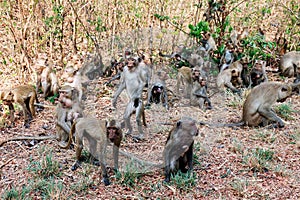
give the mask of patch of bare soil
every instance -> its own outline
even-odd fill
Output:
[[[17,190],[19,198],[40,199],[44,198],[59,199],[145,199],[215,199],[219,198],[234,199],[300,199],[300,151],[299,102],[299,96],[296,95],[284,102],[294,110],[288,117],[286,126],[280,129],[264,128],[234,127],[235,128],[223,127],[215,128],[199,125],[200,134],[195,139],[194,152],[195,156],[194,175],[188,178],[176,177],[176,181],[169,184],[163,183],[164,177],[163,169],[158,166],[139,164],[124,155],[120,155],[120,173],[116,174],[109,169],[111,185],[105,187],[101,180],[101,169],[87,161],[82,163],[82,167],[74,171],[69,170],[75,159],[75,149],[64,150],[59,148],[55,140],[45,140],[36,144],[29,141],[11,141],[0,147],[0,192],[2,198],[7,197],[9,192]],[[170,110],[166,110],[160,105],[154,105],[146,111],[146,118],[148,126],[144,128],[146,136],[144,141],[136,142],[129,136],[125,137],[121,146],[121,150],[125,151],[144,161],[158,165],[162,163],[162,153],[168,132],[172,128],[164,123],[172,123],[184,116],[189,116],[199,121],[215,123],[227,123],[238,122],[241,118],[241,109],[244,98],[230,93],[222,94],[218,93],[211,97],[213,109],[203,111],[196,107],[186,106],[188,99],[182,99],[174,103]],[[85,105],[85,114],[99,118],[115,118],[121,120],[126,105],[127,99],[124,91],[120,97],[115,111],[111,107],[111,96],[116,87],[103,87],[104,79],[91,82],[88,88],[88,95]],[[15,128],[2,128],[0,135],[1,139],[17,136],[32,135],[55,135],[55,121],[54,108],[47,108],[39,113],[29,129],[22,128],[22,117],[18,119]],[[166,82],[172,91],[176,80],[171,79]],[[109,156],[106,163],[112,167],[112,162]],[[130,120],[135,124],[134,116]],[[133,134],[137,134],[136,125]],[[49,173],[49,169],[58,169]],[[58,161],[58,168],[54,166]],[[47,173],[53,175],[47,177]]]

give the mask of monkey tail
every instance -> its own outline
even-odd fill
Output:
[[[211,127],[230,127],[243,126],[246,124],[244,123],[246,122],[242,121],[236,123],[224,124],[219,124],[219,123],[217,124],[209,123],[201,121],[199,121],[199,124],[202,125],[207,125]]]
[[[73,135],[75,131],[76,127],[76,120],[75,120],[71,127],[71,129],[69,133],[69,135],[68,142],[65,146],[60,143],[58,144],[61,148],[66,149],[68,149],[70,146],[72,142]]]

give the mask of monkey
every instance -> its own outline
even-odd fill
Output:
[[[291,96],[292,92],[292,87],[286,84],[277,82],[265,82],[253,88],[246,98],[246,99],[243,105],[243,121],[246,125],[251,126],[266,126],[269,122],[273,122],[277,123],[280,128],[284,127],[284,123],[282,119],[280,119],[270,107],[276,102],[284,102],[287,98]]]
[[[198,54],[196,53],[192,53],[190,57],[189,56],[188,61],[190,65],[190,66],[194,67],[196,66],[200,66],[200,67],[204,65],[204,61],[202,57]]]
[[[196,66],[194,68],[184,67],[178,69],[177,81],[176,86],[176,92],[180,97],[179,93],[180,85],[183,84],[185,85],[185,90],[187,98],[190,98],[190,93],[192,88],[192,84],[194,80],[198,80],[200,75],[204,73],[201,68],[202,67]]]
[[[232,64],[234,59],[233,51],[234,50],[227,48],[226,47],[225,52],[222,56],[220,60],[220,70],[219,70],[220,72],[224,70],[225,69],[226,69]]]
[[[113,145],[114,169],[118,171],[118,160],[119,150],[122,139],[122,133],[121,128],[117,125],[115,119],[108,122],[105,120],[101,120],[94,118],[78,118],[73,124],[69,133],[69,138],[68,142],[66,146],[60,146],[63,148],[67,149],[71,145],[73,134],[75,134],[76,148],[76,162],[72,165],[71,170],[73,171],[77,169],[80,165],[80,159],[83,146],[87,145],[83,143],[83,139],[86,138],[89,144],[88,148],[92,156],[99,159],[102,172],[103,182],[106,186],[110,184],[106,167],[106,161],[105,163],[107,145],[111,142]]]
[[[300,93],[300,77],[296,78],[293,82],[292,87],[293,91],[298,92],[299,95]]]
[[[211,35],[211,33],[207,32],[203,34],[203,38],[202,41],[201,41],[206,51],[206,55],[208,55],[211,51],[215,51],[217,49],[215,40],[213,38]]]
[[[292,51],[285,54],[281,57],[280,62],[279,69],[282,75],[288,77],[293,77],[297,75],[296,72],[297,68],[300,68],[299,63],[300,65],[300,52],[298,51]]]
[[[137,98],[133,100],[130,100],[126,107],[124,115],[124,118],[125,126],[128,130],[126,133],[126,135],[131,135],[132,133],[132,126],[130,122],[130,118],[133,113],[135,112],[135,121],[136,121],[139,134],[139,135],[133,137],[134,139],[139,140],[143,139],[144,135],[142,127],[142,120],[145,127],[147,126],[145,118],[144,105],[142,99],[138,98]]]
[[[240,63],[242,64],[243,68],[242,67],[241,77],[243,84],[246,88],[250,86],[251,86],[251,79],[250,75],[249,62],[249,58],[246,56],[245,56],[241,58]]]
[[[207,89],[206,78],[200,76],[198,80],[196,80],[193,82],[193,86],[191,91],[190,100],[190,105],[195,106],[199,106],[201,110],[202,109],[204,108],[204,104],[207,103],[207,109],[212,109],[211,102],[208,96],[207,95]]]
[[[162,103],[165,108],[168,109],[168,99],[166,83],[165,82],[168,78],[167,73],[163,71],[159,71],[154,75],[152,83],[148,90],[147,106],[150,106],[152,102],[153,103],[157,104]]]
[[[127,134],[132,134],[132,127],[130,123],[130,117],[134,111],[136,115],[136,120],[138,127],[139,136],[137,137],[138,139],[142,138],[143,134],[141,118],[143,118],[144,125],[146,126],[145,119],[144,109],[144,105],[142,99],[142,93],[147,81],[146,73],[143,73],[143,69],[140,66],[138,62],[135,58],[129,58],[125,67],[124,67],[119,87],[113,96],[112,103],[113,107],[116,107],[117,99],[121,92],[125,89],[130,100],[125,110],[124,117],[125,125],[128,130]]]
[[[29,128],[30,127],[30,123],[35,116],[36,116],[35,112],[34,103],[39,103],[37,96],[36,90],[32,86],[28,85],[19,85],[21,86],[17,86],[11,90],[3,91],[1,93],[1,98],[0,100],[2,100],[4,105],[8,105],[10,113],[10,117],[11,125],[14,126],[14,108],[13,103],[17,103],[20,104],[23,110],[24,118],[24,124],[25,128]]]
[[[242,119],[240,122],[228,124],[214,124],[203,122],[198,122],[202,125],[208,125],[214,127],[226,127],[243,126],[258,127],[262,127],[266,126],[270,124],[275,128],[283,128],[285,125],[283,120],[279,117],[276,114],[273,110],[272,107],[275,102],[283,102],[292,95],[292,89],[300,86],[300,84],[294,84],[290,85],[278,82],[265,82],[254,87],[247,96],[244,102],[243,107]]]
[[[109,81],[105,82],[105,85],[108,85],[115,80],[120,79],[121,77],[121,75],[123,71],[123,69],[125,65],[123,61],[121,59],[121,61],[115,64],[115,67],[117,70],[116,76],[115,74]]]
[[[251,86],[254,87],[257,85],[258,85],[263,82],[267,82],[268,80],[266,72],[266,61],[259,60],[255,60],[255,62],[250,73],[251,81]]]
[[[216,82],[218,89],[222,91],[223,90],[225,89],[225,86],[232,90],[232,92],[237,93],[241,92],[240,91],[240,90],[235,87],[232,82],[233,79],[235,82],[236,83],[242,83],[241,79],[240,78],[240,74],[238,70],[233,68],[234,69],[229,68],[224,70],[218,74]]]
[[[194,141],[193,137],[198,135],[198,129],[196,123],[196,121],[190,118],[185,117],[178,121],[177,122],[170,131],[169,133],[163,153],[165,169],[165,177],[164,181],[169,182],[172,174],[176,173],[179,170],[184,173],[188,172],[187,171],[187,167],[191,172],[193,169],[193,147]]]
[[[74,120],[83,116],[82,110],[83,110],[79,101],[78,100],[77,94],[74,94],[75,92],[73,88],[69,85],[64,85],[59,91],[59,96],[57,105],[56,110],[56,137],[59,142],[59,145],[62,145],[67,141],[71,126]]]
[[[58,94],[59,84],[56,74],[53,72],[52,71],[52,67],[48,65],[44,67],[43,67],[40,75],[38,75],[38,77],[36,85],[36,91],[38,95],[40,85],[43,93],[43,96],[45,99],[50,96],[52,95],[56,95]]]

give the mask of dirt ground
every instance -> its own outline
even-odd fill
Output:
[[[147,199],[300,199],[300,138],[299,115],[299,95],[294,95],[285,102],[293,111],[288,117],[283,119],[288,122],[285,127],[280,129],[239,127],[213,127],[199,125],[199,136],[195,137],[194,154],[194,175],[191,180],[182,178],[185,181],[172,182],[168,184],[163,183],[164,178],[163,169],[156,167],[129,165],[133,162],[124,156],[120,155],[120,166],[121,178],[109,170],[111,185],[105,187],[101,180],[101,169],[89,162],[83,162],[82,167],[75,171],[69,170],[75,159],[75,153],[74,149],[63,150],[58,147],[56,140],[45,140],[32,144],[30,140],[22,141],[11,141],[0,147],[0,192],[2,198],[7,198],[8,192],[14,190],[18,191],[19,198],[34,199]],[[168,132],[172,126],[164,124],[172,123],[184,116],[188,116],[200,121],[215,123],[227,123],[238,122],[241,118],[241,109],[245,97],[228,92],[224,94],[218,93],[211,97],[213,110],[202,110],[196,107],[186,106],[189,100],[183,99],[174,102],[168,111],[160,105],[154,105],[146,111],[146,119],[148,126],[144,127],[145,135],[145,140],[136,143],[129,135],[124,138],[121,149],[145,161],[157,164],[162,163],[162,153]],[[111,108],[111,95],[115,91],[115,87],[103,86],[104,78],[89,83],[88,94],[85,103],[85,115],[105,119],[115,118],[121,120],[127,100],[125,92],[120,96],[116,111]],[[38,113],[30,128],[26,129],[22,127],[22,117],[18,118],[15,128],[1,128],[0,136],[1,140],[17,136],[55,135],[55,107],[50,107]],[[48,164],[58,162],[59,170],[51,179],[43,177],[38,169],[34,172],[32,165],[39,162]],[[168,79],[167,84],[170,89],[174,89],[175,79]],[[40,180],[45,180],[52,184],[44,189]],[[272,156],[265,160],[263,156],[257,156],[259,151]],[[108,158],[108,165],[112,166],[111,159]],[[53,162],[46,161],[49,155]],[[137,133],[135,125],[133,134]],[[128,183],[128,177],[133,179]],[[51,105],[50,101],[44,103]],[[131,120],[134,125],[134,117]],[[281,105],[276,103],[275,107]]]

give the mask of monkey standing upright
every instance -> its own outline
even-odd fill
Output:
[[[183,118],[179,120],[169,133],[163,153],[165,169],[165,182],[169,182],[172,173],[176,173],[178,169],[179,170],[184,173],[187,172],[187,167],[191,172],[193,169],[193,147],[194,141],[193,137],[198,135],[198,129],[196,125],[196,121],[190,118]]]
[[[130,121],[130,117],[135,111],[136,115],[136,120],[138,128],[139,136],[136,136],[137,139],[141,139],[144,134],[143,132],[141,118],[143,119],[143,123],[146,127],[144,108],[144,105],[142,99],[142,95],[143,89],[148,82],[148,78],[147,71],[144,65],[141,67],[138,62],[135,58],[129,58],[126,65],[123,70],[120,84],[117,90],[113,96],[112,103],[113,107],[116,107],[117,99],[121,93],[125,88],[129,99],[130,99],[125,111],[124,116],[125,125],[128,130],[127,134],[132,134],[132,127]]]
[[[4,104],[9,106],[10,114],[10,120],[13,127],[14,123],[14,110],[13,103],[17,103],[20,104],[23,110],[24,118],[24,126],[29,129],[31,120],[35,117],[35,113],[34,102],[39,103],[36,92],[33,86],[27,85],[20,85],[22,86],[17,86],[11,90],[6,90],[2,91],[1,97],[0,101],[2,99]]]
[[[106,168],[106,160],[105,162],[107,146],[110,141],[113,145],[113,149],[114,165],[115,170],[118,170],[118,160],[119,150],[122,139],[122,132],[120,128],[117,124],[115,120],[112,120],[108,122],[105,120],[101,120],[94,118],[78,118],[73,124],[69,136],[68,142],[66,146],[60,146],[63,148],[69,148],[72,141],[73,134],[75,134],[76,148],[76,161],[71,169],[74,171],[80,166],[80,160],[81,154],[83,147],[87,145],[82,142],[85,137],[88,140],[88,149],[93,157],[97,158],[100,162],[101,170],[102,168],[102,173],[103,181],[106,186],[110,184]]]

